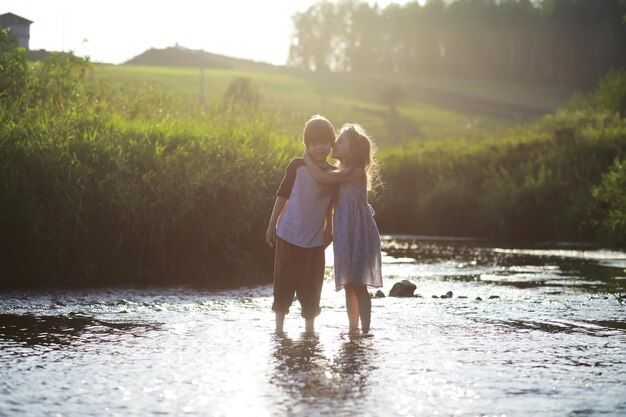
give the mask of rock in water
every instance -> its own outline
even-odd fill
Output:
[[[377,290],[376,294],[375,292],[375,297],[378,298],[384,298],[386,297],[384,293],[380,290]]]
[[[416,285],[407,280],[402,280],[402,281],[395,283],[390,291],[389,296],[396,297],[412,297],[416,288]]]

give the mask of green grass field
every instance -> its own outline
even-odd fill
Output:
[[[337,128],[347,122],[361,123],[377,140],[380,147],[403,144],[408,141],[491,136],[502,132],[524,120],[555,110],[568,99],[564,93],[523,86],[481,82],[468,80],[391,76],[368,74],[318,74],[285,69],[275,69],[271,71],[251,71],[232,69],[209,69],[204,69],[204,94],[207,105],[219,104],[229,84],[235,79],[241,77],[248,78],[261,94],[263,107],[277,114],[287,130],[298,132],[303,122],[312,114],[322,114],[330,118]],[[151,84],[158,88],[163,88],[191,102],[199,102],[201,70],[197,68],[97,65],[95,74],[102,79],[117,83],[131,82]],[[384,87],[399,84],[407,94],[406,100],[400,105],[396,114],[390,114],[388,108],[379,101],[378,94]]]

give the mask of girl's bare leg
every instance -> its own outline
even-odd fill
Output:
[[[355,292],[354,287],[350,285],[346,285],[344,288],[345,292],[347,315],[348,313],[349,327],[349,332],[355,332],[358,330],[359,318],[359,305],[356,293]]]
[[[355,286],[354,289],[358,303],[358,312],[360,317],[361,323],[361,328],[363,333],[368,333],[370,329],[371,311],[371,299],[366,286]]]
[[[285,317],[285,313],[281,312],[275,312],[276,323],[275,330],[278,334],[283,332],[283,328]]]

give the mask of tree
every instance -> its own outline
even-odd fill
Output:
[[[429,0],[421,7],[416,1],[400,4],[392,3],[383,8],[360,0],[341,0],[334,2],[323,0],[293,17],[294,31],[290,50],[289,65],[313,71],[379,72],[476,78],[508,82],[541,84],[564,89],[591,89],[610,68],[626,70],[626,25],[622,22],[626,12],[626,0]]]
[[[241,106],[255,108],[258,104],[260,100],[260,94],[256,88],[252,84],[251,79],[244,77],[240,77],[233,80],[229,85],[224,95],[224,101],[229,106]]]
[[[386,86],[379,94],[380,101],[389,107],[390,114],[396,114],[396,106],[400,104],[406,97],[406,93],[403,88],[397,85]]]
[[[333,59],[333,48],[334,40],[341,29],[334,19],[338,15],[335,11],[335,5],[329,1],[319,1],[304,12],[296,13],[293,18],[294,29],[289,54],[289,64],[305,69],[316,71],[322,71],[331,69],[331,63]]]

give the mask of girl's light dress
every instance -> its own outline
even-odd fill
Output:
[[[347,284],[362,285],[374,287],[382,287],[381,257],[381,244],[379,232],[373,216],[374,212],[367,198],[366,181],[346,182],[340,184],[336,201],[333,222],[333,240],[334,266],[336,290],[340,290]]]

